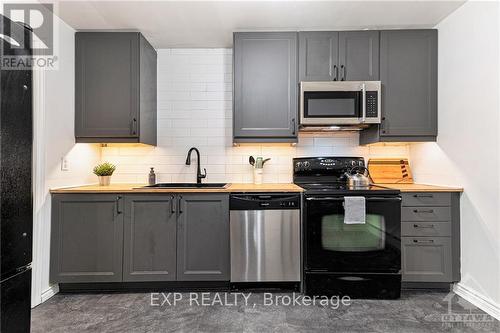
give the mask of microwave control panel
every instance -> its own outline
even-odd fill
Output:
[[[378,117],[378,93],[375,91],[367,91],[366,94],[366,117],[370,118],[374,118]]]

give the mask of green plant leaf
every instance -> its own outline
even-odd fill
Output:
[[[116,170],[116,166],[108,162],[104,162],[104,163],[98,165],[93,168],[93,173],[98,176],[111,176],[114,172]]]

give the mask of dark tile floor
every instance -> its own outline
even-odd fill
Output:
[[[100,294],[59,294],[32,310],[32,332],[172,332],[176,331],[185,332],[500,332],[500,324],[469,303],[452,293],[424,291],[405,291],[400,300],[352,300],[350,305],[337,305],[336,299],[328,305],[293,304],[292,294],[273,294],[273,304],[269,305],[271,299],[262,293],[252,293],[246,303],[242,295],[238,294],[239,299],[235,306],[234,294],[216,293],[198,294],[177,294],[183,298],[174,304],[174,295],[142,293]],[[286,296],[278,300],[280,304],[276,304],[276,296]],[[225,302],[225,296],[228,300],[222,306],[219,301]],[[286,305],[290,301],[293,305]]]

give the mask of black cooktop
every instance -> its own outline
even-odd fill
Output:
[[[362,188],[350,188],[347,184],[347,179],[344,174],[355,167],[365,167],[364,158],[360,157],[311,157],[309,158],[296,158],[293,160],[294,174],[294,183],[306,190],[306,195],[314,194],[343,195],[364,195],[368,194],[373,195],[396,195],[400,193],[400,190],[390,189],[382,186],[372,185]]]

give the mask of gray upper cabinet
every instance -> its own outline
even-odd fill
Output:
[[[297,32],[243,32],[234,34],[234,53],[233,122],[233,142],[297,142],[297,108],[298,104],[297,85]]]
[[[299,75],[300,81],[324,81],[335,80],[339,78],[338,58],[339,32],[334,32],[325,31],[323,32],[299,32]]]
[[[379,80],[379,31],[345,31],[337,32],[322,31],[318,32],[299,32],[299,73],[300,81],[327,81],[348,80],[352,81],[361,80]]]
[[[76,32],[75,69],[75,132],[76,142],[91,142],[108,143],[119,142],[156,144],[156,75],[157,61],[156,51],[139,32]]]
[[[140,281],[172,281],[176,279],[176,232],[175,195],[162,195],[148,194],[146,195],[137,195],[125,196],[124,209],[124,243],[123,266],[123,281],[127,282]]]
[[[379,31],[344,31],[339,33],[339,80],[360,81],[379,81]]]
[[[177,279],[181,281],[229,281],[230,277],[229,222],[229,196],[225,194],[183,194],[178,197],[179,206],[178,213],[178,246],[177,269]]]
[[[50,281],[54,283],[85,282],[117,282],[122,280],[123,213],[122,215],[123,199],[116,195],[100,194],[65,194],[53,195],[52,207],[51,250]]]
[[[376,142],[393,141],[435,141],[437,136],[437,30],[392,30],[390,31],[382,31],[380,37],[380,79],[382,83],[382,122],[380,126],[374,126],[367,130],[361,131],[360,142],[364,144]]]

